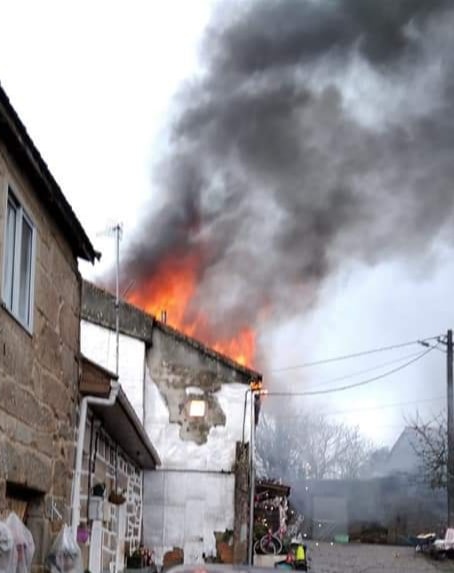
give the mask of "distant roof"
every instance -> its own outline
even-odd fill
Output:
[[[72,209],[26,130],[18,115],[11,104],[4,90],[0,84],[0,138],[5,144],[10,154],[21,168],[25,172],[40,200],[46,207],[60,229],[67,239],[73,251],[74,255],[91,262],[101,255],[95,251],[81,224]]]
[[[250,378],[261,379],[262,375],[258,372],[240,364],[219,352],[213,350],[199,341],[164,323],[139,308],[124,301],[120,301],[120,331],[124,334],[137,338],[149,343],[152,339],[152,329],[156,328],[194,348],[198,351],[243,374]],[[115,326],[115,309],[114,302],[115,298],[112,294],[88,281],[83,280],[82,293],[81,318],[88,321],[113,330]]]
[[[421,460],[417,453],[421,446],[421,438],[416,429],[409,427],[405,427],[393,446],[389,454],[388,459],[384,466],[387,474],[406,473],[413,473],[419,471],[421,464]]]

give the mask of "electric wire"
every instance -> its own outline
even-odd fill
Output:
[[[317,388],[331,384],[335,382],[338,382],[359,376],[373,371],[378,370],[390,365],[399,363],[403,361],[420,355],[422,351],[418,351],[394,359],[371,367],[337,377],[314,385],[310,385],[311,388]],[[437,347],[433,347],[434,349]]]
[[[297,392],[283,391],[274,391],[266,392],[267,395],[276,396],[306,396],[321,395],[341,392],[366,385],[387,377],[405,368],[418,361],[434,350],[436,347],[431,347],[419,354],[414,358],[399,366],[386,372],[368,379],[348,385],[346,385],[330,389],[322,390],[317,390]]]
[[[321,412],[327,416],[332,416],[357,412],[375,411],[378,410],[389,409],[404,406],[415,405],[437,401],[446,400],[446,396],[438,396],[436,397],[409,401],[405,401],[385,404],[381,404],[374,406],[339,410],[331,411],[329,410]],[[291,419],[300,417],[300,414],[289,415],[287,414],[281,416],[270,413],[269,415],[273,418],[279,419],[282,418]]]
[[[326,359],[309,362],[283,367],[273,369],[269,372],[275,373],[322,365],[331,363],[355,358],[368,355],[392,350],[406,347],[422,343],[433,340],[439,340],[442,335],[438,335],[415,340],[393,345],[385,346],[345,355],[343,355]]]

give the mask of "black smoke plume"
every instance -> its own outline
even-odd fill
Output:
[[[199,253],[199,289],[189,312],[202,309],[209,314],[214,327],[226,334],[245,324],[255,324],[262,310],[292,313],[316,300],[318,287],[342,264],[357,260],[369,265],[394,258],[415,262],[431,253],[439,241],[452,242],[454,203],[454,33],[454,8],[451,0],[261,0],[245,2],[229,1],[218,6],[201,45],[201,71],[181,88],[176,101],[176,111],[169,128],[168,150],[155,170],[155,182],[163,198],[160,209],[151,209],[128,250],[125,276],[143,285],[165,257]]]

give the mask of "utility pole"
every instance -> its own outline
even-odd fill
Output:
[[[116,287],[115,310],[115,322],[116,344],[116,353],[115,372],[118,377],[119,374],[119,345],[120,307],[119,279],[120,269],[120,242],[122,234],[122,223],[117,223],[112,229],[115,234],[116,244]]]
[[[255,493],[255,412],[254,403],[255,393],[251,383],[250,396],[250,429],[249,452],[249,474],[250,478],[249,481],[249,527],[248,550],[248,565],[252,566],[253,564],[254,525],[254,515]]]
[[[447,416],[447,430],[448,438],[447,442],[448,446],[447,459],[447,487],[448,509],[448,527],[454,527],[454,400],[453,377],[453,333],[450,328],[447,332]]]
[[[115,260],[115,324],[116,344],[115,367],[115,374],[119,376],[119,330],[120,316],[119,318],[120,304],[119,277],[120,273],[120,243],[123,231],[123,224],[119,222],[112,226],[110,226],[96,235],[99,236],[115,236],[115,251],[116,255]],[[131,281],[127,287],[125,293],[133,286],[134,281]]]

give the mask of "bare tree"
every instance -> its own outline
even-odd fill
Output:
[[[413,444],[413,448],[421,461],[426,480],[434,488],[446,487],[447,469],[447,455],[448,451],[447,438],[447,428],[446,417],[443,413],[428,421],[423,420],[418,413],[414,419],[407,421],[408,425],[415,432],[416,438]]]
[[[264,477],[279,477],[291,481],[298,479],[356,478],[360,476],[370,457],[372,445],[362,437],[357,427],[351,427],[341,423],[330,422],[321,414],[300,413],[290,426],[285,419],[277,419],[270,416],[263,416],[257,431],[257,448],[259,473]]]

